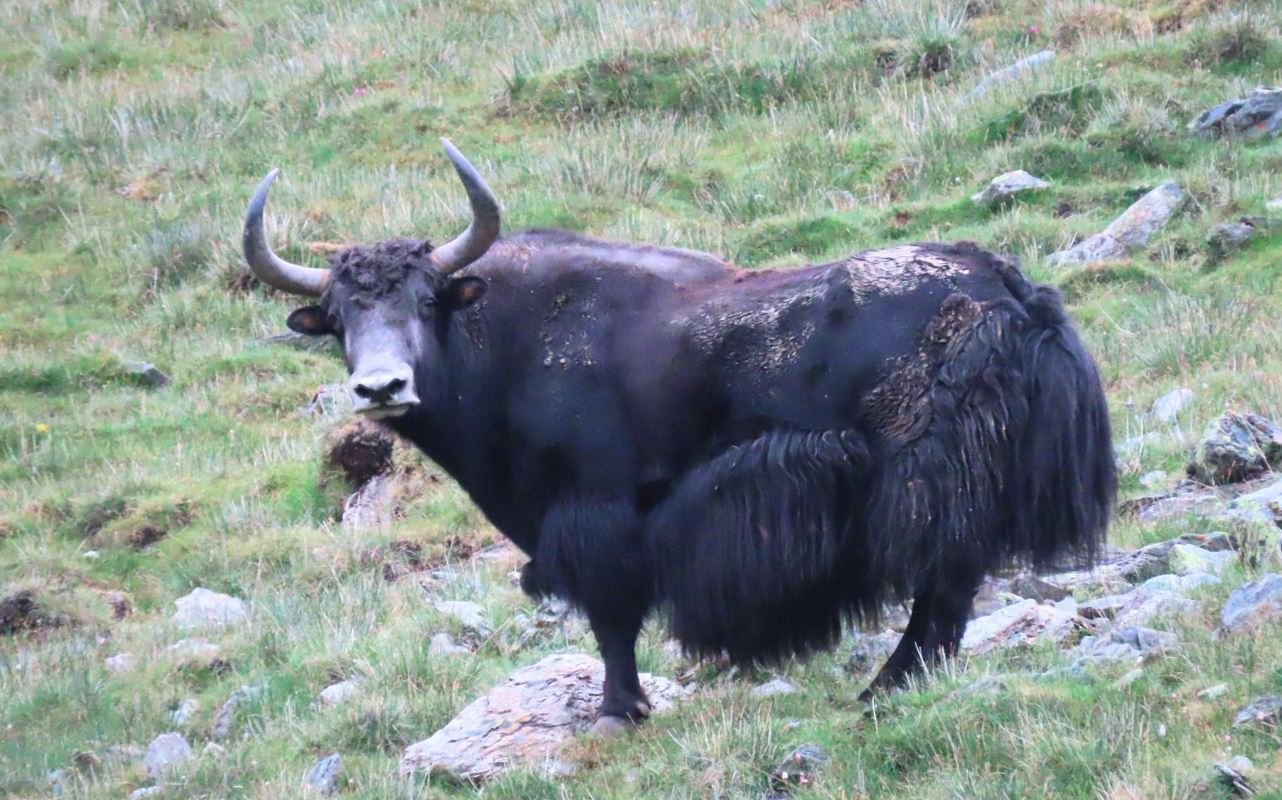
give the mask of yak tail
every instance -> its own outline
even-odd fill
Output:
[[[1042,286],[1021,299],[1031,323],[1020,344],[1017,362],[1025,377],[1028,402],[1028,420],[1015,444],[1009,500],[1010,518],[1003,543],[1007,555],[1038,568],[1051,568],[1070,553],[1092,561],[1104,539],[1116,495],[1116,475],[1107,405],[1096,366],[1066,318],[1058,292]]]

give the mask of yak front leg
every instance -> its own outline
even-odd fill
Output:
[[[588,618],[604,662],[605,672],[602,701],[593,731],[604,736],[614,736],[648,717],[650,710],[649,702],[640,684],[635,653],[636,643],[642,624],[642,618],[622,619],[596,614],[589,608]]]

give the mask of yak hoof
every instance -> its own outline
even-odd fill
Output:
[[[608,715],[603,715],[598,718],[589,730],[590,735],[604,739],[614,739],[619,738],[637,726],[635,723],[623,717]]]

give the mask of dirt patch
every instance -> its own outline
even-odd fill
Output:
[[[370,423],[358,420],[342,426],[330,434],[326,458],[329,465],[337,469],[353,488],[359,488],[376,475],[390,471],[393,467],[393,452],[395,443],[392,437]]]
[[[140,550],[158,542],[168,535],[168,531],[158,526],[149,524],[144,524],[130,534],[127,538],[128,545],[136,550]]]
[[[0,635],[11,635],[23,632],[59,627],[69,624],[70,620],[66,616],[42,607],[32,592],[23,590],[0,599]]]

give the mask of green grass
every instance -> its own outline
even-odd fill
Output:
[[[165,796],[291,797],[307,764],[335,749],[345,755],[345,797],[466,797],[475,789],[395,778],[396,757],[518,666],[564,648],[593,649],[590,637],[549,636],[518,649],[515,617],[529,606],[505,576],[516,565],[458,562],[457,545],[498,539],[452,482],[428,483],[389,531],[344,533],[336,521],[344,491],[322,464],[325,432],[337,421],[301,413],[318,387],[345,376],[335,355],[258,341],[282,330],[291,299],[242,283],[238,225],[250,190],[270,167],[282,167],[269,226],[283,256],[305,262],[311,242],[363,242],[407,234],[446,239],[466,224],[460,189],[435,140],[448,134],[492,181],[512,229],[538,225],[718,252],[745,266],[789,266],[901,241],[968,238],[1022,258],[1033,277],[1061,285],[1107,380],[1118,440],[1144,433],[1151,400],[1181,385],[1197,393],[1173,432],[1127,464],[1123,493],[1140,495],[1139,475],[1162,469],[1173,483],[1204,424],[1228,405],[1282,418],[1282,306],[1276,229],[1224,260],[1212,260],[1205,238],[1213,224],[1255,214],[1282,191],[1282,140],[1230,143],[1191,137],[1185,123],[1216,102],[1282,79],[1282,11],[1272,2],[1134,0],[1108,5],[1066,0],[786,0],[339,3],[322,0],[253,5],[222,0],[81,0],[44,4],[0,0],[0,597],[24,589],[65,627],[0,637],[0,794],[48,797],[47,772],[66,768],[73,797],[119,797],[148,782],[138,767],[75,770],[73,755],[147,741],[174,726],[165,715],[185,696],[201,708],[181,729],[201,748],[220,704],[242,684],[260,689],[239,708],[225,758],[202,758],[188,782]],[[621,742],[575,744],[576,776],[563,782],[518,769],[485,789],[487,797],[738,797],[764,794],[768,770],[796,743],[819,742],[833,758],[813,797],[1228,797],[1211,779],[1211,763],[1241,752],[1256,761],[1261,796],[1282,796],[1277,737],[1231,729],[1232,711],[1259,693],[1282,691],[1282,653],[1275,628],[1242,639],[1212,640],[1213,610],[1228,588],[1206,597],[1203,618],[1181,628],[1187,646],[1120,690],[1110,669],[1088,679],[1016,677],[1002,696],[953,694],[985,674],[1046,671],[1066,658],[1040,648],[956,663],[866,715],[853,699],[869,676],[847,674],[842,652],[786,667],[800,693],[757,702],[746,691],[759,676],[710,675],[692,701]],[[1052,271],[1045,255],[1104,226],[1142,192],[1171,177],[1193,200],[1132,262]],[[471,659],[429,655],[429,635],[449,628],[413,578],[383,579],[402,539],[463,574],[432,593],[482,602],[497,634]],[[246,598],[253,625],[219,636],[220,662],[192,665],[168,650],[173,599],[200,585]],[[994,175],[1022,167],[1053,184],[997,210],[977,209],[967,199]],[[974,100],[963,99],[987,72],[1050,46],[1060,51],[1053,65]],[[1115,540],[1132,545],[1209,527],[1199,520],[1147,525],[1130,520],[1114,527]],[[311,701],[331,679],[357,676],[365,683],[350,705],[322,711]],[[641,645],[643,668],[670,675],[682,668],[655,627]],[[175,383],[151,389],[124,367],[130,360],[154,361]],[[140,659],[134,673],[108,673],[102,660],[124,650]],[[133,615],[116,621],[107,598],[126,595]],[[1221,681],[1231,690],[1212,704],[1196,693]]]

